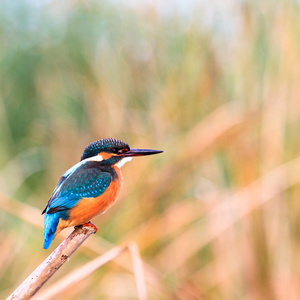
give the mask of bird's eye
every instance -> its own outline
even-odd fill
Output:
[[[120,149],[114,148],[110,151],[112,151],[112,153],[117,154],[121,154],[127,151],[126,149]]]

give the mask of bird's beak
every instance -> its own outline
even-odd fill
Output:
[[[145,149],[132,149],[128,151],[124,153],[123,152],[123,157],[127,157],[140,156],[150,155],[157,154],[164,152],[164,151],[159,150]]]

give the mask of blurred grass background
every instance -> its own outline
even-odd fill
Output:
[[[138,243],[145,266],[148,299],[300,299],[300,248],[300,197],[300,101],[300,26],[298,1],[221,1],[208,2],[200,1],[144,1],[5,1],[0,2],[0,238],[0,299],[5,298],[50,252],[42,249],[42,230],[43,218],[40,214],[53,190],[60,175],[78,161],[86,144],[101,138],[114,137],[126,141],[133,147],[163,149],[165,153],[156,157],[136,159],[123,168],[124,183],[118,203],[104,215],[95,220],[99,230],[48,283],[48,288],[58,279],[116,245],[134,240]],[[69,287],[55,299],[137,299],[129,255],[124,254],[121,258],[106,265],[75,286]],[[61,241],[63,234],[54,241],[51,250]]]

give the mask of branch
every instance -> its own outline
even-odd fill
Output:
[[[41,300],[56,299],[56,297],[64,291],[82,280],[88,276],[102,266],[107,263],[115,259],[123,253],[128,250],[133,262],[133,270],[136,282],[138,298],[140,300],[146,300],[147,298],[146,287],[145,283],[142,263],[137,245],[135,242],[131,242],[122,246],[118,246],[111,249],[102,255],[82,266],[70,273],[60,279],[49,287],[44,290],[38,295],[33,299],[37,300]]]
[[[45,259],[23,282],[6,300],[21,300],[30,299],[50,278],[69,258],[77,249],[91,234],[95,233],[94,228],[87,226],[82,228],[78,227]]]

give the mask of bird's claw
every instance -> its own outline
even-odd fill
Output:
[[[94,228],[95,233],[94,231],[95,234],[98,230],[97,226],[90,222],[87,223],[79,225],[77,225],[73,228],[78,229],[76,228],[90,227]]]

